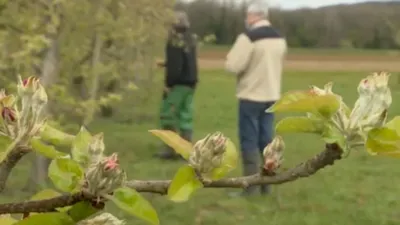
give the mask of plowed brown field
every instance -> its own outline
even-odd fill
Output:
[[[363,54],[351,54],[347,55],[343,54],[331,54],[327,53],[326,55],[318,53],[319,54],[313,54],[311,50],[305,54],[297,53],[289,54],[285,64],[285,69],[307,71],[311,70],[328,71],[376,71],[383,70],[393,72],[400,72],[400,53],[396,54],[381,54],[383,53],[361,55]],[[206,69],[222,69],[224,65],[224,59],[227,52],[220,50],[207,50],[205,51],[201,51],[199,55],[199,63],[201,68]]]

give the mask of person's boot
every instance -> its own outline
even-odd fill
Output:
[[[261,185],[260,187],[260,191],[262,195],[268,195],[270,192],[270,185]]]
[[[260,158],[256,151],[252,152],[244,152],[242,153],[243,167],[243,174],[244,176],[248,176],[256,174],[260,172]],[[235,196],[242,196],[246,197],[249,196],[253,196],[259,194],[259,187],[257,186],[250,186],[246,188],[240,193],[234,194],[232,195]]]
[[[157,158],[164,160],[178,160],[183,158],[173,150],[171,147],[164,143],[163,144],[161,151],[155,154],[154,156]],[[174,131],[173,129],[169,128],[164,128],[164,130],[169,130]]]

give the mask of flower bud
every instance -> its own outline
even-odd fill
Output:
[[[111,214],[109,213],[103,213],[90,219],[84,220],[78,223],[77,225],[125,225],[126,223],[122,220],[120,220]]]
[[[118,168],[119,166],[119,162],[117,153],[113,153],[111,156],[104,159],[105,164],[104,165],[104,170],[107,171],[114,170]]]
[[[271,173],[275,173],[277,169],[281,166],[283,159],[283,153],[285,146],[284,142],[281,136],[275,136],[275,137],[272,142],[265,147],[263,151],[264,161],[264,165],[263,167],[266,172]]]
[[[16,111],[15,113],[14,109],[8,107],[5,107],[1,108],[1,115],[4,121],[6,121],[8,123],[12,123],[16,121]]]
[[[220,132],[215,132],[217,133],[207,135],[204,139],[200,140],[194,145],[192,154],[189,158],[189,164],[195,168],[201,175],[206,176],[202,178],[207,178],[207,174],[216,168],[220,167],[222,162],[223,157],[226,149],[226,144],[227,138]]]
[[[84,187],[87,191],[95,196],[98,196],[102,194],[107,194],[111,193],[116,189],[124,185],[126,181],[126,173],[120,169],[118,162],[118,157],[116,153],[115,153],[108,157],[105,157],[101,160],[91,164],[87,170],[85,174],[85,178]]]
[[[18,87],[18,94],[21,96],[27,96],[25,95],[31,96],[35,93],[38,88],[39,84],[39,79],[33,76],[31,76],[24,80],[23,81],[21,77],[19,77],[19,83],[17,89]]]

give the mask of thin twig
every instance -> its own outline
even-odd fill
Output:
[[[8,178],[12,170],[16,165],[22,158],[24,156],[31,151],[31,148],[24,146],[18,146],[10,151],[5,158],[0,164],[0,192],[2,192],[5,188]]]

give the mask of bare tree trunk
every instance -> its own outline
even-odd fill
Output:
[[[51,43],[48,49],[47,49],[43,63],[41,78],[41,82],[44,87],[47,88],[52,84],[54,84],[58,76],[58,42],[57,38],[53,38],[55,39],[51,39]],[[47,158],[38,154],[37,153],[32,166],[30,177],[28,182],[26,188],[32,187],[31,184],[42,185],[47,181],[48,175],[48,167],[50,163],[50,159]],[[46,111],[51,107],[48,103]]]
[[[90,106],[87,111],[84,120],[83,124],[86,126],[92,121],[95,115],[97,107],[96,101],[99,88],[99,73],[98,66],[100,62],[101,58],[101,51],[103,43],[99,34],[96,30],[95,33],[93,40],[93,51],[91,65],[91,79],[89,101]]]

